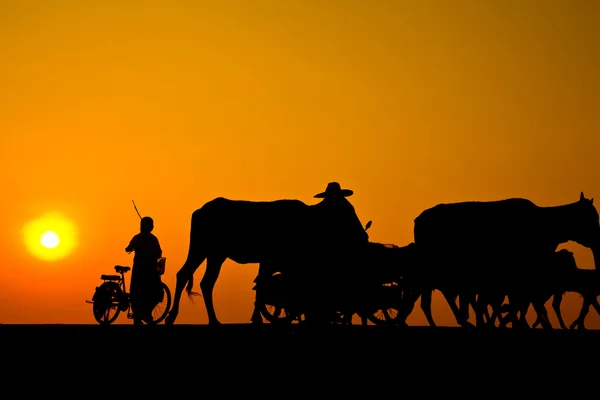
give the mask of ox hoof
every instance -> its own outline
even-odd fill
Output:
[[[173,325],[176,317],[177,316],[169,314],[165,319],[165,325]]]

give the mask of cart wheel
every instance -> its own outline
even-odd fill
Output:
[[[295,318],[284,306],[280,305],[266,304],[264,303],[259,306],[260,314],[269,322],[275,324],[291,324]]]
[[[393,281],[384,284],[380,289],[381,296],[379,306],[375,306],[374,311],[369,315],[367,315],[367,319],[374,324],[379,326],[400,325],[404,324],[404,316],[400,309],[400,305],[403,297],[402,289],[399,283]]]
[[[380,309],[375,312],[367,317],[367,319],[376,325],[382,326],[386,326],[399,324],[403,320],[400,316],[401,314],[397,308],[387,308],[385,309]]]
[[[291,324],[296,318],[296,313],[292,313],[288,306],[289,300],[288,282],[285,276],[278,272],[272,275],[261,279],[254,288],[256,292],[256,306],[264,319],[273,324]]]

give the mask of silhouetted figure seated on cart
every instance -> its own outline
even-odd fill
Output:
[[[314,196],[323,200],[314,206],[313,213],[316,229],[310,241],[312,258],[314,262],[305,270],[298,272],[304,275],[304,282],[312,292],[315,303],[314,308],[335,304],[350,291],[354,290],[361,278],[360,271],[362,260],[366,252],[369,238],[356,213],[354,207],[347,198],[353,194],[352,190],[342,188],[338,182],[330,182],[327,186],[325,191]],[[354,214],[354,218],[347,217]]]

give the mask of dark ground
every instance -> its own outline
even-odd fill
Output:
[[[516,343],[521,341],[540,340],[562,343],[589,340],[598,341],[600,337],[600,330],[569,330],[555,329],[551,330],[535,329],[481,329],[473,328],[414,326],[405,328],[386,328],[369,325],[365,327],[357,325],[350,326],[334,325],[318,328],[310,328],[296,324],[282,327],[266,323],[261,325],[245,324],[225,324],[214,327],[201,324],[168,326],[164,325],[135,327],[130,324],[102,326],[96,324],[86,325],[56,324],[0,324],[0,338],[7,340],[35,339],[36,341],[71,340],[83,340],[88,341],[133,338],[155,338],[184,341],[192,339],[196,340],[209,337],[230,338],[270,338],[278,340],[285,338],[345,338],[349,337],[378,340],[381,338],[398,340],[435,339],[477,340],[479,342],[511,340]]]
[[[99,388],[105,384],[113,391],[130,391],[132,396],[146,394],[161,397],[178,393],[203,398],[218,387],[222,396],[259,393],[281,397],[304,394],[313,396],[380,397],[410,392],[429,397],[467,397],[532,396],[557,396],[560,388],[569,388],[571,398],[584,387],[595,386],[600,340],[600,331],[529,330],[503,329],[484,330],[453,327],[412,327],[401,329],[383,329],[373,326],[334,326],[320,330],[308,330],[296,325],[289,329],[278,329],[275,325],[227,324],[215,328],[204,325],[145,326],[119,325],[0,325],[0,342],[2,346],[3,383],[5,388],[13,385],[20,389],[42,390],[45,395],[77,395],[83,386]],[[128,385],[129,380],[141,376],[147,383],[141,387]],[[478,395],[480,389],[489,394]]]
[[[426,346],[421,349],[434,349],[446,353],[458,352],[464,354],[492,351],[507,346],[514,349],[527,348],[530,352],[541,346],[555,352],[566,346],[587,346],[589,350],[600,346],[600,330],[577,330],[571,331],[559,329],[550,330],[536,329],[523,330],[510,328],[500,329],[488,329],[420,326],[404,328],[385,328],[374,326],[349,326],[333,325],[321,328],[310,328],[296,324],[282,327],[266,323],[261,325],[243,324],[225,324],[215,327],[206,325],[140,326],[114,324],[109,326],[56,324],[40,325],[22,325],[0,324],[0,341],[6,345],[10,344],[33,345],[50,348],[60,342],[66,351],[71,345],[90,350],[112,344],[123,347],[150,342],[168,346],[195,347],[199,345],[210,350],[210,346],[225,343],[229,346],[244,345],[259,346],[266,352],[273,349],[265,344],[276,343],[280,346],[298,346],[309,343],[314,349],[319,343],[332,348],[343,345],[349,348],[356,346],[378,347],[393,344],[383,352],[401,352],[405,354],[415,350],[415,346]]]

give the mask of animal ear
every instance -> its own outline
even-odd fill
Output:
[[[583,201],[584,200],[584,196],[583,192],[581,192],[580,197],[580,201]]]
[[[593,203],[594,198],[591,198],[590,200],[590,204],[594,204]]]

